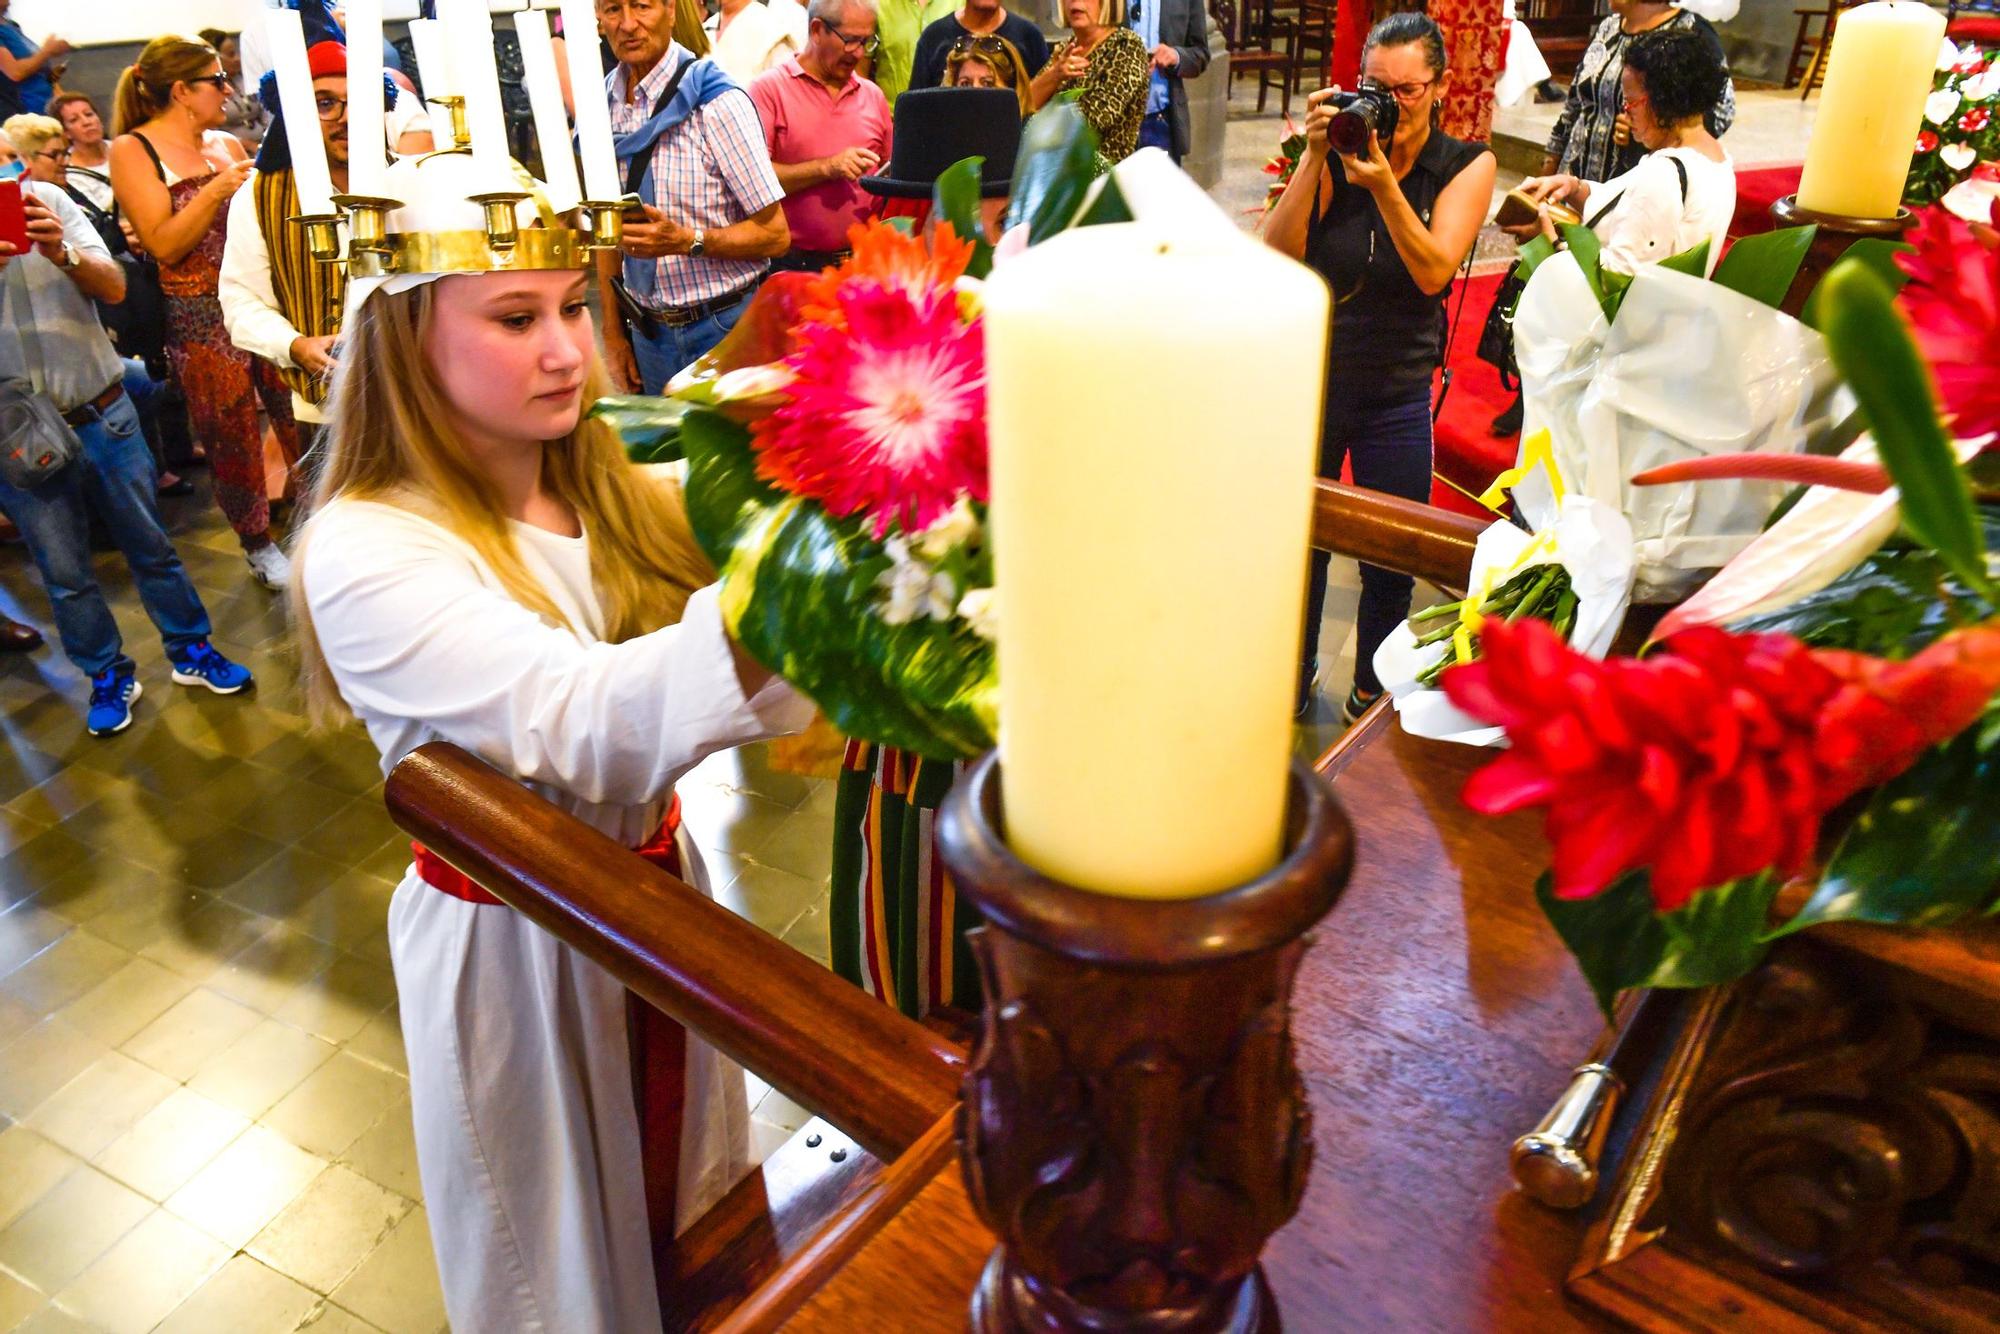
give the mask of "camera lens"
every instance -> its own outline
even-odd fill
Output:
[[[1364,155],[1368,152],[1369,135],[1376,122],[1375,107],[1370,103],[1358,100],[1335,114],[1328,126],[1328,142],[1335,152],[1344,155]]]

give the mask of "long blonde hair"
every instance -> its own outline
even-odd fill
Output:
[[[423,350],[434,313],[434,283],[401,292],[372,294],[342,331],[342,352],[328,402],[328,428],[323,458],[310,490],[313,514],[342,496],[390,504],[434,520],[472,546],[515,600],[556,624],[569,622],[521,558],[497,491],[453,433],[451,408]],[[589,540],[591,579],[604,614],[606,641],[619,642],[679,621],[690,593],[714,579],[714,571],[693,540],[678,491],[636,471],[612,427],[586,415],[566,437],[545,444],[541,486],[575,510]],[[307,715],[316,724],[329,725],[349,718],[313,629],[303,575],[314,526],[308,522],[294,550],[296,569],[288,595],[298,641]],[[583,385],[583,402],[591,403],[608,388],[600,365],[592,363]]]
[[[175,35],[163,35],[145,44],[136,61],[121,73],[114,96],[112,135],[126,134],[163,111],[171,104],[173,85],[206,75],[209,65],[219,60],[216,50],[202,40]]]

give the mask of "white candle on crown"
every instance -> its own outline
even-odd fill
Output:
[[[466,116],[472,139],[472,155],[482,187],[497,190],[514,189],[518,183],[513,172],[500,93],[492,27],[486,0],[439,0],[438,9],[453,65],[456,90],[465,97]]]
[[[348,80],[347,109],[349,166],[348,170],[349,194],[380,197],[385,189],[387,144],[386,129],[381,0],[346,0],[345,17]]]
[[[1859,218],[1891,218],[1897,214],[1946,26],[1945,15],[1916,0],[1877,0],[1840,12],[1826,66],[1826,74],[1797,197],[1799,207],[1822,213]]]
[[[455,80],[442,23],[435,19],[418,19],[410,22],[408,28],[419,67],[419,81],[430,110],[435,148],[442,150],[451,148],[451,119],[441,100],[455,94]]]
[[[618,174],[604,76],[599,64],[596,15],[591,0],[561,0],[562,15],[585,197],[594,202],[613,202],[625,194]]]
[[[271,10],[265,15],[301,216],[333,216],[332,186],[317,110],[300,16],[295,10]]]
[[[1281,856],[1329,310],[1326,285],[1308,269],[1234,234],[1168,237],[1139,223],[1079,228],[998,267],[984,290],[1006,838],[1018,856],[1048,874],[1085,889],[1143,897],[1190,897],[1230,888],[1269,870]],[[1227,294],[1188,319],[1187,292]]]
[[[547,198],[554,211],[565,212],[575,207],[582,197],[569,132],[546,13],[539,9],[517,13],[515,22],[521,50],[524,76],[538,136]]]

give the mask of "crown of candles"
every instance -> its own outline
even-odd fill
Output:
[[[585,267],[590,251],[618,247],[623,212],[607,104],[592,92],[602,82],[594,42],[568,43],[571,83],[577,90],[577,141],[573,149],[546,12],[530,8],[514,16],[546,181],[537,181],[509,157],[491,21],[485,0],[438,0],[438,18],[409,24],[439,150],[421,157],[389,161],[382,54],[382,0],[350,0],[346,7],[348,191],[335,195],[321,134],[301,18],[293,9],[266,14],[285,128],[310,254],[320,262],[342,263],[341,228],[346,228],[345,261],[354,277]],[[566,28],[593,34],[597,25],[588,0],[563,0]]]

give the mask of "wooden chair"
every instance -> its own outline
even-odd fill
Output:
[[[1598,0],[1524,0],[1518,11],[1521,19],[1530,31],[1554,77],[1567,78],[1572,75],[1587,49],[1601,15]]]
[[[1794,10],[1798,23],[1794,43],[1788,58],[1784,88],[1800,86],[1802,101],[1824,83],[1826,58],[1830,48],[1839,13],[1858,0],[1825,0],[1819,6]],[[1814,20],[1819,20],[1818,33],[1812,31]]]
[[[1289,20],[1272,15],[1268,4],[1255,0],[1246,0],[1240,8],[1236,0],[1210,0],[1210,10],[1223,34],[1229,58],[1228,95],[1239,75],[1255,73],[1258,79],[1257,111],[1264,112],[1274,75],[1280,86],[1282,112],[1288,115],[1292,91],[1291,72],[1296,62],[1297,28]]]
[[[1298,0],[1293,20],[1297,32],[1296,48],[1290,79],[1304,91],[1320,87],[1328,81],[1336,31],[1336,4],[1331,0]]]

